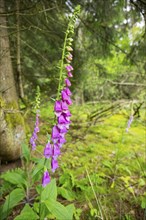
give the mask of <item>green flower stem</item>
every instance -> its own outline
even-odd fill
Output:
[[[69,27],[70,23],[69,22],[68,26],[65,36],[64,44],[63,49],[61,61],[60,70],[59,83],[58,87],[58,91],[56,100],[58,100],[60,95],[61,86],[62,82],[63,71],[64,63],[65,53],[66,47],[67,39],[69,32]]]
[[[37,86],[36,93],[36,100],[35,107],[36,111],[38,111],[40,108],[40,88],[41,87]],[[37,113],[38,112],[36,112],[36,113]]]
[[[41,217],[42,212],[42,208],[41,203],[42,205],[41,200],[42,195],[43,187],[42,185],[40,193],[40,197],[39,210],[39,217]],[[45,158],[43,167],[45,168],[45,163],[46,165],[47,158]],[[44,172],[44,171],[43,170],[43,172]]]
[[[64,62],[66,49],[68,36],[69,34],[73,34],[74,32],[74,27],[75,21],[77,16],[80,11],[80,6],[78,5],[75,9],[73,14],[69,21],[65,36],[64,42],[62,55],[60,67],[60,73],[59,80],[58,91],[57,95],[56,100],[59,100],[60,93],[61,89],[62,81],[63,74]]]

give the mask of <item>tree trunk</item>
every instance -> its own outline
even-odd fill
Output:
[[[21,62],[20,46],[20,19],[19,14],[20,0],[15,0],[16,6],[16,16],[17,24],[16,22],[17,32],[17,73],[18,81],[19,95],[22,100],[24,97],[23,85],[22,80]]]
[[[0,14],[1,12],[0,21],[0,27],[1,25],[0,32],[0,82],[1,86],[0,95],[0,146],[0,160],[3,161],[7,161],[14,160],[19,158],[21,153],[21,144],[25,137],[24,125],[24,121],[22,116],[19,110],[16,89],[13,72],[10,53],[10,48],[7,27],[7,22],[6,17],[4,14],[5,11],[4,6],[4,0],[0,0]]]

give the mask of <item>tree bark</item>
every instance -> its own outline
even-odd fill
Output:
[[[21,46],[20,43],[20,19],[19,15],[20,11],[19,13],[20,0],[17,0],[15,1],[16,5],[16,16],[17,24],[16,22],[17,30],[17,75],[18,79],[19,95],[22,100],[24,97],[23,85],[22,80],[21,62],[21,58],[20,47]]]
[[[21,143],[23,139],[24,141],[25,136],[24,125],[24,121],[22,116],[20,113],[18,105],[18,100],[16,91],[16,87],[14,78],[12,65],[10,53],[10,47],[7,28],[8,29],[6,16],[2,15],[0,17],[0,73],[0,82],[1,86],[0,95],[0,160],[3,161],[9,161],[14,160],[19,158],[21,153]],[[4,0],[0,0],[0,13],[4,13],[5,11],[4,4]]]

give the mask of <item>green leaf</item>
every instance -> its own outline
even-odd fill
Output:
[[[22,157],[24,157],[25,158],[28,163],[30,159],[30,150],[28,146],[29,145],[23,144],[22,145]]]
[[[69,204],[71,205],[66,206],[66,208],[70,214],[73,219],[73,213],[75,212],[75,208],[74,204]]]
[[[19,188],[15,189],[6,197],[6,200],[3,206],[2,210],[2,214],[1,218],[2,220],[6,218],[10,213],[13,207],[15,207],[23,198],[24,200],[25,194],[25,193],[23,189]]]
[[[27,184],[25,178],[25,174],[23,170],[21,169],[15,169],[17,170],[8,171],[0,176],[2,177],[0,178],[4,179],[4,180],[9,182],[15,185],[22,186],[26,185]]]
[[[146,207],[146,197],[142,197],[141,206],[142,209],[145,209]]]
[[[59,183],[62,185],[67,187],[70,188],[74,186],[75,179],[72,173],[68,172],[64,172],[59,179]]]
[[[39,215],[40,219],[45,219],[46,217],[50,216],[51,213],[50,212],[46,206],[45,203],[40,203],[39,205],[39,209],[40,217]],[[49,219],[50,219],[51,218],[49,218]],[[53,217],[53,219],[54,219],[54,218]],[[47,219],[48,219],[48,218],[47,218]]]
[[[41,179],[39,177],[41,173],[42,176],[42,170],[44,170],[44,164],[48,170],[49,168],[50,170],[50,161],[52,160],[48,159],[49,160],[45,161],[45,158],[40,159],[36,158],[32,158],[32,160],[36,163],[37,163],[35,166],[35,167],[32,173],[32,178],[33,176],[34,181],[37,180],[39,179],[37,178]]]
[[[40,159],[36,158],[32,158],[32,159],[36,164],[32,172],[32,178],[34,182],[40,180],[40,174],[41,176],[44,169],[45,159],[45,158]]]
[[[30,220],[35,220],[39,219],[38,215],[34,212],[32,208],[31,208],[27,203],[21,212],[21,214],[17,216],[14,220],[27,220],[32,219]]]
[[[39,211],[39,203],[38,202],[34,202],[33,205],[33,207],[34,211],[38,213]]]
[[[145,180],[141,178],[139,180],[139,186],[145,186]]]
[[[71,206],[67,207],[63,206],[62,204],[50,198],[51,199],[47,200],[44,202],[49,211],[55,216],[57,220],[72,220],[73,216],[73,207],[69,207]]]
[[[72,194],[74,193],[62,187],[59,187],[58,190],[58,194],[62,195],[61,196],[69,201],[71,201],[75,199],[75,196]]]
[[[55,179],[51,180],[51,181],[43,190],[41,196],[41,200],[43,201],[47,199],[51,199],[50,198],[54,200],[56,200],[57,196],[57,193],[56,180]]]
[[[103,160],[103,165],[106,167],[111,169],[111,172],[113,167],[111,166],[113,166],[111,162],[106,160],[104,162]]]
[[[1,184],[0,189],[0,197],[2,197],[4,195],[8,194],[8,192],[11,192],[14,188],[12,184],[6,181],[3,181],[3,184]]]

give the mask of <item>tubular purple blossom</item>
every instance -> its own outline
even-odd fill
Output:
[[[57,144],[60,144],[58,145],[63,144],[66,142],[66,141],[64,137],[60,137],[58,140]]]
[[[58,164],[58,163],[57,159],[52,158],[51,162],[51,166],[52,172],[56,172],[54,171],[59,167]]]
[[[62,103],[59,99],[59,102],[58,100],[55,102],[54,109],[55,114],[57,117],[61,115],[62,111]]]
[[[36,141],[38,137],[37,138],[37,134],[39,131],[39,113],[38,112],[40,111],[37,111],[36,115],[36,119],[35,126],[33,133],[30,139],[30,143],[32,147],[32,150],[35,150],[36,148]]]
[[[127,125],[126,132],[128,132],[132,122],[134,118],[133,115],[131,115],[128,121]]]
[[[45,171],[43,175],[42,182],[42,186],[44,187],[48,184],[50,183],[51,179],[49,175],[49,172],[47,171]]]
[[[67,129],[69,129],[69,125],[70,123],[66,121],[66,125],[65,123],[59,124],[58,122],[58,125],[57,125],[59,129],[63,129],[65,127]]]
[[[61,152],[60,151],[59,145],[55,144],[54,143],[53,152],[53,157],[56,158],[60,155]]]
[[[32,150],[35,150],[36,148],[36,144],[34,139],[32,138],[30,139],[30,143],[32,146]]]
[[[73,69],[74,68],[70,65],[67,65],[66,68],[67,71],[72,71]]]
[[[32,146],[32,150],[35,150],[36,148],[36,143],[35,143],[37,139],[37,130],[38,129],[34,128],[34,131],[30,139],[30,143]]]
[[[34,132],[37,133],[39,132],[39,127],[37,125],[34,129]]]
[[[45,158],[50,158],[53,154],[53,148],[51,144],[50,143],[49,141],[46,145],[46,146],[44,150],[44,154]]]
[[[71,112],[69,110],[65,112],[64,115],[67,117],[71,117]]]
[[[52,139],[57,139],[59,136],[59,130],[57,126],[55,125],[52,130]]]
[[[62,101],[62,108],[63,112],[67,111],[68,110],[68,106],[66,102],[67,101]]]
[[[65,116],[66,121],[70,124],[70,116]]]
[[[64,116],[65,115],[62,115],[58,117],[58,124],[67,124],[67,122]]]
[[[61,102],[60,100],[56,100],[55,102],[54,109],[55,112],[61,112],[62,111]]]
[[[68,76],[69,77],[73,77],[72,73],[71,72],[67,72]]]
[[[66,127],[62,127],[64,128],[60,129],[60,134],[64,134],[67,133],[68,129],[67,131]]]
[[[64,101],[68,100],[69,96],[67,95],[66,90],[62,90],[61,94],[62,96],[62,100]]]
[[[66,86],[69,87],[71,86],[71,83],[69,79],[67,78],[66,77],[65,82]]]
[[[72,93],[68,87],[67,86],[64,90],[64,91],[69,97],[70,95],[71,97]]]
[[[36,117],[36,124],[34,125],[38,126],[39,124],[39,116],[40,116],[37,110]]]
[[[72,99],[71,101],[70,96],[66,101],[68,105],[72,105]]]

